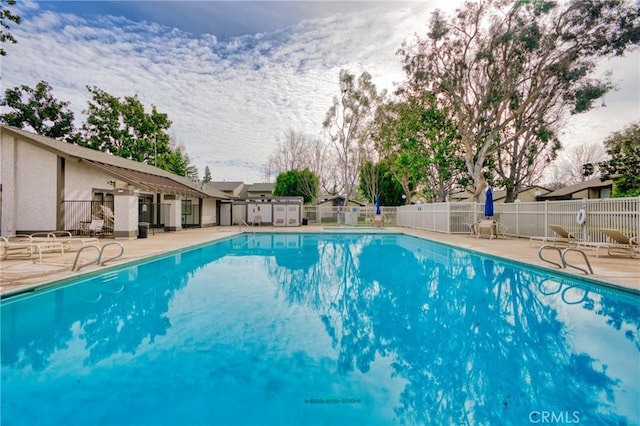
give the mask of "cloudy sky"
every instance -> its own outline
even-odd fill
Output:
[[[313,137],[324,138],[321,122],[338,88],[338,73],[343,67],[356,74],[368,70],[379,89],[392,90],[404,77],[396,52],[404,40],[412,40],[415,33],[425,34],[430,13],[436,8],[452,10],[462,2],[458,0],[430,0],[418,2],[312,1],[283,2],[271,1],[18,1],[17,12],[22,16],[23,22],[10,30],[19,43],[5,46],[8,55],[1,59],[2,90],[24,84],[33,87],[41,80],[47,81],[57,99],[70,102],[79,126],[90,97],[85,86],[96,86],[113,95],[121,97],[137,95],[147,107],[154,105],[172,119],[171,135],[183,145],[202,175],[205,166],[210,166],[214,180],[241,180],[247,183],[262,181],[267,159],[286,130],[293,129]],[[619,89],[606,96],[605,105],[569,121],[562,141],[567,145],[598,142],[613,132],[640,118],[640,55],[635,52],[627,57],[602,64],[600,72],[613,71],[612,79]]]

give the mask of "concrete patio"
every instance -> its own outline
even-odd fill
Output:
[[[44,254],[42,263],[36,263],[33,259],[12,257],[2,261],[0,267],[0,294],[4,297],[17,293],[56,284],[103,271],[127,263],[195,246],[235,235],[241,232],[238,226],[232,227],[216,227],[184,230],[175,232],[161,232],[150,233],[147,239],[119,240],[125,248],[123,256],[103,267],[89,266],[78,272],[70,271],[77,252],[67,252],[62,256],[58,254]],[[451,235],[406,228],[387,228],[391,231],[400,232],[429,239],[483,253],[501,257],[555,271],[560,269],[539,259],[538,254],[538,246],[531,247],[528,239],[505,238],[495,239],[477,239],[467,235]],[[588,278],[581,272],[570,268],[561,271],[589,282],[603,281],[608,285],[622,288],[640,294],[640,258],[618,257],[606,256],[606,250],[597,258],[595,249],[585,251],[594,271]],[[320,226],[304,226],[293,228],[265,227],[254,228],[256,232],[323,232],[325,228]],[[95,251],[86,250],[82,254],[81,263],[89,261],[96,256]],[[576,252],[576,257],[571,259],[574,264],[584,267],[584,262]],[[557,260],[558,255],[551,250],[547,255],[552,260]],[[101,243],[114,241],[105,238]],[[248,232],[248,228],[243,227],[241,231]]]

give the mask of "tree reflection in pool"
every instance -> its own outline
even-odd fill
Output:
[[[638,296],[590,285],[580,281],[399,234],[260,234],[245,235],[40,293],[3,300],[2,307],[2,424],[275,424],[527,424],[553,420],[567,423],[606,424],[640,423],[635,404],[640,397],[638,378],[640,361],[640,315]]]

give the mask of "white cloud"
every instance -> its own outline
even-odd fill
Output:
[[[156,25],[146,25],[106,18],[92,22],[69,15],[57,15],[47,12],[24,24],[15,34],[21,42],[10,49],[4,73],[5,85],[10,86],[21,84],[35,85],[40,80],[48,81],[58,99],[69,100],[79,119],[89,97],[85,85],[96,86],[116,96],[138,95],[145,105],[155,105],[173,121],[172,132],[178,141],[184,144],[200,170],[209,164],[216,179],[255,181],[262,179],[262,168],[278,137],[289,127],[314,134],[321,134],[321,122],[336,90],[339,69],[345,67],[357,72],[368,70],[387,87],[402,75],[395,53],[401,42],[424,25],[415,10],[404,9],[382,13],[357,13],[301,22],[291,30],[239,37],[224,44],[211,36],[196,37],[177,30],[168,30]],[[404,20],[404,34],[388,23]]]
[[[137,23],[121,18],[105,17],[92,21],[68,14],[41,13],[25,21],[12,32],[19,42],[6,48],[8,55],[3,60],[3,86],[34,85],[41,80],[48,81],[57,99],[70,101],[79,123],[90,96],[84,86],[96,86],[119,97],[137,95],[146,106],[155,105],[173,121],[172,135],[183,144],[201,172],[209,165],[216,180],[260,181],[263,177],[262,168],[281,134],[290,127],[309,134],[322,135],[321,122],[337,89],[339,69],[345,68],[358,73],[368,70],[379,88],[389,89],[404,77],[399,57],[395,54],[401,43],[417,33],[423,34],[433,8],[426,3],[416,3],[406,7],[392,9],[385,7],[303,21],[287,29],[244,36],[222,41],[211,35],[196,35],[154,23]],[[619,111],[625,96],[618,97],[607,98],[608,106],[604,112],[624,122],[632,114]],[[598,129],[590,129],[589,134],[609,133],[613,121],[601,122],[599,108],[587,122]],[[580,134],[583,129],[570,130]],[[626,88],[629,81],[621,81]]]

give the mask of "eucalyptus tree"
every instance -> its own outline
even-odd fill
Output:
[[[47,82],[41,81],[33,88],[23,85],[5,90],[4,98],[0,101],[0,105],[12,108],[8,113],[0,115],[0,121],[10,126],[31,131],[41,135],[56,139],[69,141],[73,139],[74,133],[74,113],[68,108],[69,102],[56,100],[52,93],[52,89]]]
[[[556,158],[561,146],[559,139],[551,132],[540,132],[528,131],[513,139],[511,143],[502,147],[495,155],[495,159],[492,163],[492,169],[498,177],[498,185],[506,189],[505,203],[514,202],[517,195],[524,188],[538,184],[543,178],[545,168]]]
[[[21,24],[21,17],[13,12],[4,5],[13,6],[16,4],[16,0],[0,0],[0,52],[0,56],[6,56],[6,52],[1,44],[7,42],[15,44],[17,41],[9,31],[11,28],[11,22],[17,24]]]
[[[343,68],[339,75],[339,84],[340,94],[334,97],[331,106],[324,117],[323,126],[329,137],[335,156],[338,182],[335,186],[341,189],[345,197],[345,205],[354,194],[358,181],[359,170],[364,161],[371,158],[374,148],[372,144],[372,134],[375,111],[384,98],[386,92],[378,93],[369,73],[364,72],[358,77]]]
[[[533,1],[486,0],[468,2],[449,19],[437,10],[432,16],[428,34],[402,46],[399,52],[403,59],[407,79],[401,89],[409,93],[434,93],[438,101],[445,106],[458,127],[466,169],[478,194],[484,180],[485,160],[518,140],[539,151],[539,145],[556,137],[561,116],[589,111],[595,101],[613,88],[608,77],[600,78],[594,74],[598,59],[622,55],[629,49],[637,46],[640,36],[637,4],[630,0],[575,0],[565,3],[544,0]],[[546,136],[522,138],[526,133]]]

